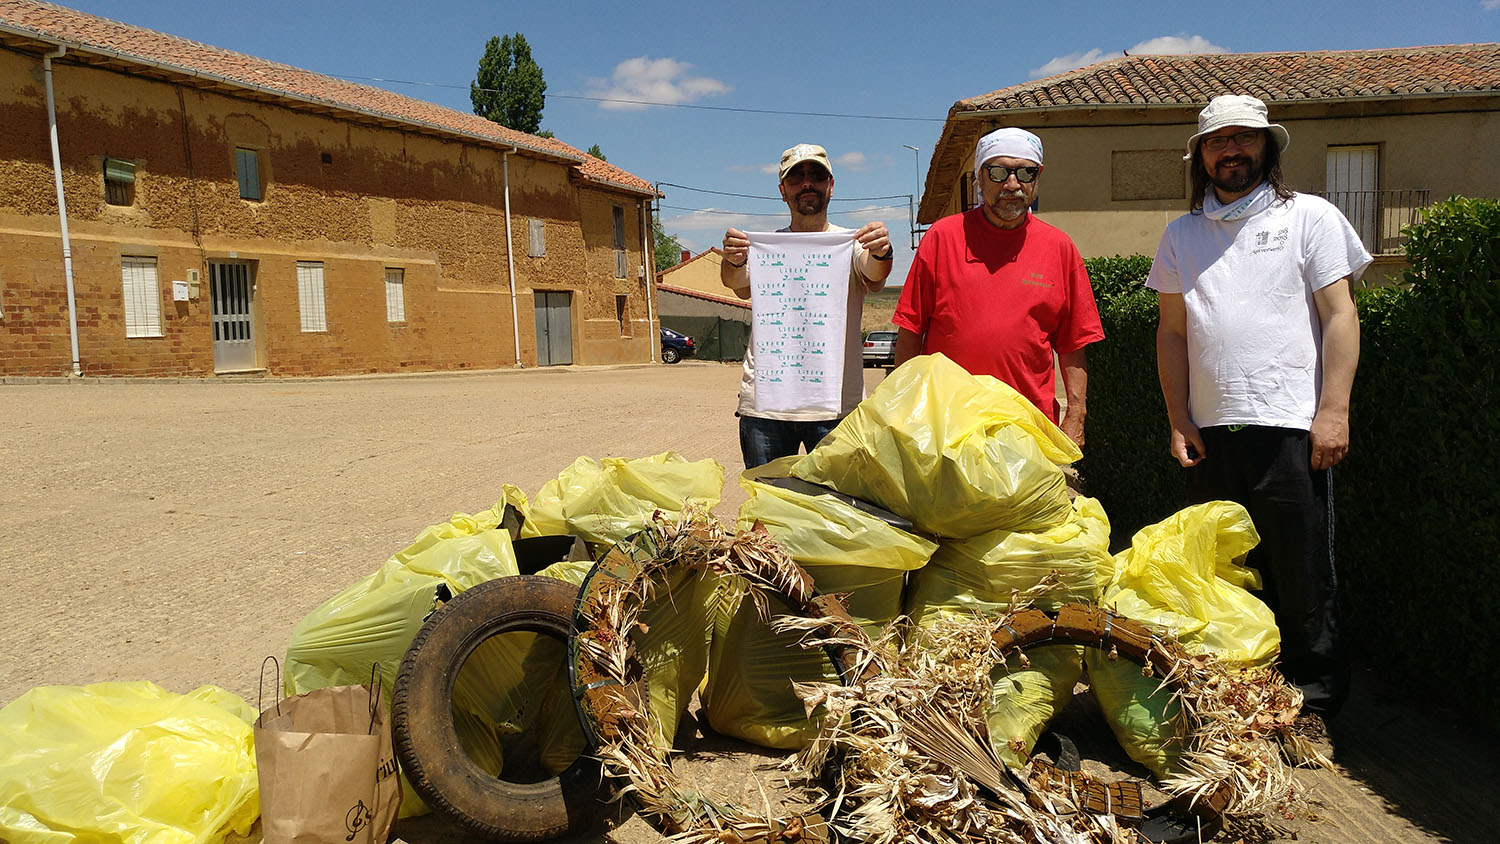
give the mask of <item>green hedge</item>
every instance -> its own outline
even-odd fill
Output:
[[[1142,286],[1152,261],[1144,255],[1089,259],[1085,261],[1099,307],[1106,339],[1088,347],[1089,374],[1085,456],[1079,467],[1087,492],[1100,499],[1110,517],[1114,550],[1128,546],[1131,536],[1140,528],[1162,520],[1187,504],[1181,470],[1167,452],[1168,428],[1155,365],[1156,294]]]
[[[1495,361],[1500,352],[1500,201],[1456,198],[1430,208],[1409,232],[1407,287],[1361,291],[1362,354],[1351,407],[1352,451],[1335,472],[1338,558],[1345,591],[1351,641],[1366,663],[1426,697],[1442,699],[1468,710],[1493,729],[1500,728],[1500,662],[1488,651],[1487,635],[1500,614],[1500,415],[1490,406],[1500,395]],[[1087,261],[1108,339],[1089,348],[1090,373],[1087,454],[1080,468],[1090,492],[1102,500],[1113,526],[1113,545],[1123,547],[1135,531],[1176,511],[1185,501],[1182,472],[1166,453],[1167,425],[1154,367],[1155,295],[1139,286],[1150,265],[1144,255]]]

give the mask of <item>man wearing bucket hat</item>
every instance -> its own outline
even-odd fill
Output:
[[[742,456],[747,469],[777,458],[797,454],[800,447],[810,452],[827,433],[864,398],[861,317],[865,293],[881,291],[892,269],[893,249],[886,226],[881,222],[868,222],[854,232],[854,251],[848,289],[841,409],[835,416],[824,410],[766,411],[757,408],[755,398],[755,373],[751,339],[745,352],[737,413]],[[832,166],[824,147],[801,142],[782,152],[779,169],[779,190],[791,213],[790,225],[783,232],[823,232],[848,230],[828,223],[827,215],[834,184]],[[743,230],[728,228],[722,242],[721,282],[743,300],[752,298],[748,265],[750,242]]]
[[[1032,132],[1008,127],[984,135],[976,146],[974,165],[982,199],[980,207],[939,220],[924,233],[892,321],[899,329],[895,355],[897,365],[918,354],[943,353],[972,373],[992,375],[1012,386],[1055,422],[1059,422],[1054,375],[1054,351],[1062,371],[1068,409],[1058,425],[1079,445],[1083,445],[1087,374],[1084,346],[1104,338],[1091,286],[1079,252],[1067,235],[1030,214],[1044,167],[1042,141]]]
[[[1168,224],[1145,284],[1159,292],[1158,369],[1170,425],[1169,451],[1187,471],[1188,492],[1193,501],[1228,499],[1245,505],[1262,539],[1247,561],[1263,575],[1261,596],[1274,612],[1282,635],[1281,670],[1304,691],[1306,712],[1334,715],[1347,695],[1348,682],[1332,548],[1333,495],[1330,469],[1345,456],[1349,443],[1349,402],[1359,351],[1359,324],[1350,287],[1372,260],[1353,228],[1335,206],[1318,197],[1293,192],[1283,183],[1279,158],[1290,142],[1286,128],[1268,121],[1265,103],[1247,95],[1216,96],[1199,114],[1198,130],[1187,142],[1192,189],[1190,213]]]

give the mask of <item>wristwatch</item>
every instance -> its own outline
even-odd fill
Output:
[[[892,260],[894,252],[894,248],[890,248],[884,255],[877,255],[871,254],[870,256],[873,260],[882,261],[888,261]]]

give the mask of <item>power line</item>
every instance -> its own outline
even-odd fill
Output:
[[[661,208],[699,213],[732,216],[781,217],[785,217],[788,212],[745,212],[716,209],[696,208],[663,204],[659,204]],[[904,213],[907,209],[903,206],[885,205],[840,212],[831,212],[832,215],[845,215],[872,211],[899,210]]]
[[[782,197],[752,195],[712,190],[693,187],[667,182],[657,182],[657,187],[672,187],[690,191],[723,196],[781,202],[785,201]],[[836,197],[829,200],[831,202],[855,202],[897,199],[910,199],[910,194],[847,198]]]
[[[917,117],[821,112],[795,111],[741,107],[715,106],[593,96],[551,93],[543,96],[561,99],[685,109],[769,115],[871,120],[944,123],[946,118]],[[492,93],[501,93],[497,89],[475,88],[471,85],[464,85],[353,75],[336,74],[337,78],[343,79],[427,87],[482,91]]]

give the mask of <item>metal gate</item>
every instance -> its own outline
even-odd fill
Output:
[[[255,346],[252,335],[252,292],[251,265],[239,262],[210,262],[210,289],[213,338],[214,367],[216,372],[230,372],[256,369]]]
[[[535,303],[538,366],[567,365],[572,363],[571,330],[571,293],[567,291],[535,291]]]

